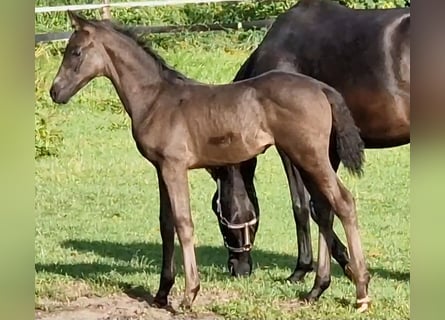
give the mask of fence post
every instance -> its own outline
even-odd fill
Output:
[[[102,19],[106,19],[110,20],[111,18],[111,11],[109,6],[105,6],[107,7],[103,7],[102,12]],[[111,2],[108,0],[103,0],[104,5],[105,4],[109,4]]]

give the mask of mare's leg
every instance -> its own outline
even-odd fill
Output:
[[[155,304],[160,307],[166,306],[168,303],[168,295],[174,283],[175,279],[174,250],[174,240],[175,232],[174,227],[175,227],[172,214],[172,210],[168,193],[162,174],[159,169],[157,170],[160,198],[160,212],[159,216],[161,237],[162,239],[162,265],[159,289],[154,300]]]
[[[333,240],[331,250],[332,250],[332,254],[334,258],[339,264],[346,276],[351,280],[350,276],[346,271],[346,267],[349,262],[349,256],[347,250],[347,248],[338,237],[338,236],[333,229]]]
[[[334,259],[338,262],[344,273],[350,280],[352,280],[349,273],[346,271],[346,267],[349,262],[349,257],[346,246],[342,242],[334,230],[332,230],[332,237],[333,237],[331,245],[331,254]],[[311,211],[311,216],[318,226],[320,226],[322,215],[326,215],[326,212],[320,212],[325,210],[322,209],[313,202],[313,208]],[[332,209],[327,209],[330,210]]]
[[[349,255],[347,249],[347,248],[338,237],[338,236],[333,229],[332,231],[333,237],[332,245],[331,249],[332,255],[337,262],[338,262],[344,273],[350,280],[352,280],[349,274],[346,270],[346,267],[349,262]]]
[[[296,227],[298,254],[297,255],[297,264],[292,274],[288,278],[288,280],[293,282],[302,281],[307,273],[314,270],[314,264],[312,250],[310,228],[310,213],[309,198],[298,171],[283,151],[278,148],[276,148],[281,158],[288,182],[292,203],[292,208]]]
[[[331,280],[331,249],[333,246],[333,222],[334,216],[330,205],[322,194],[319,193],[317,189],[308,184],[307,186],[311,193],[313,200],[313,212],[318,212],[316,222],[319,229],[319,240],[318,261],[316,274],[313,287],[310,292],[306,295],[305,300],[311,302],[318,299],[326,289],[330,286]]]
[[[194,227],[191,215],[190,208],[189,190],[187,174],[187,169],[175,163],[165,161],[161,166],[161,172],[168,192],[172,210],[172,215],[175,227],[182,250],[185,274],[185,286],[184,295],[181,306],[186,308],[190,308],[200,288],[200,282],[196,262],[194,247]]]
[[[257,224],[255,226],[255,232],[257,231],[259,223],[259,218],[260,214],[259,205],[254,182],[254,177],[257,164],[257,159],[256,157],[243,162],[240,165],[240,172],[243,178],[244,185],[245,185],[248,196],[255,210],[255,213],[258,220]]]

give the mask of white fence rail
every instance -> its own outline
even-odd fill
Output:
[[[72,5],[57,6],[39,7],[35,7],[35,13],[39,13],[58,12],[71,10],[73,11],[80,10],[84,10],[99,9],[109,7],[123,8],[144,7],[152,7],[172,5],[196,4],[207,3],[234,2],[244,2],[247,0],[164,0],[162,1],[143,1],[123,2],[104,4],[94,4]]]
[[[111,15],[109,9],[113,7],[118,8],[153,7],[175,5],[217,3],[228,2],[246,2],[246,0],[170,0],[148,1],[141,1],[123,2],[109,3],[109,0],[102,0],[106,3],[75,5],[53,6],[35,8],[35,14],[43,13],[60,12],[71,10],[73,11],[99,9],[103,9],[103,17],[109,18]],[[199,24],[188,26],[134,26],[134,29],[140,32],[163,33],[169,33],[185,31],[211,31],[231,29],[244,29],[244,30],[268,27],[273,23],[272,19],[258,21],[242,22],[227,24],[213,24],[211,25]],[[62,32],[54,32],[35,35],[35,43],[59,41],[66,41],[71,35],[73,31],[66,31]]]

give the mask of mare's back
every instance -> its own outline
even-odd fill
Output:
[[[385,28],[400,17],[410,12],[408,8],[379,10],[353,10],[332,2],[316,0],[302,0],[295,6],[279,17],[266,36],[256,53],[256,58],[261,61],[283,59],[288,60],[296,66],[298,71],[330,84],[334,84],[338,88],[361,83],[368,86],[379,85],[377,80],[384,72],[385,64],[383,46]]]

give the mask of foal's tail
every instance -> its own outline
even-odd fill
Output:
[[[332,110],[333,122],[337,145],[337,152],[341,161],[348,171],[360,177],[363,173],[364,155],[364,143],[361,138],[359,133],[359,129],[356,125],[342,95],[337,91],[331,87],[325,86],[322,89],[331,105]]]

